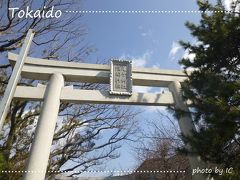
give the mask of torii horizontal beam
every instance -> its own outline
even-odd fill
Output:
[[[65,81],[72,82],[79,82],[94,83],[109,84],[110,65],[91,64],[70,62],[53,60],[49,60],[37,58],[27,57],[24,65],[22,70],[22,74],[21,74],[23,78],[41,80],[48,80],[53,73],[57,72],[61,73],[64,77]],[[133,85],[138,86],[166,87],[168,87],[170,83],[174,81],[183,82],[187,78],[186,74],[182,71],[178,70],[163,70],[151,68],[133,68],[132,73]],[[8,57],[13,66],[18,56],[17,54],[8,53]]]
[[[111,72],[110,65],[87,64],[52,60],[50,61],[45,59],[26,57],[28,48],[24,45],[21,51],[20,55],[9,53],[8,56],[11,64],[21,73],[21,77],[29,79],[42,80],[47,80],[49,85],[45,86],[35,87],[17,86],[19,75],[14,86],[10,83],[12,92],[9,99],[11,100],[14,93],[14,98],[18,98],[28,100],[39,100],[44,101],[41,114],[39,118],[35,134],[34,135],[34,141],[31,147],[30,157],[27,166],[27,172],[24,177],[25,180],[30,180],[34,179],[43,180],[45,176],[49,156],[58,112],[60,104],[60,101],[64,101],[76,103],[99,103],[147,105],[174,105],[178,109],[188,112],[187,103],[182,99],[181,82],[187,79],[187,75],[182,71],[174,70],[165,70],[149,68],[132,68],[132,79],[133,85],[143,86],[164,87],[168,87],[170,91],[162,94],[144,93],[139,93],[133,92],[132,96],[126,96],[110,95],[108,91],[90,90],[82,90],[64,87],[64,82],[81,82],[92,83],[109,84]],[[190,135],[195,128],[189,113],[185,113],[179,117],[179,123],[181,131],[184,135]],[[190,163],[192,168],[200,167],[201,163],[199,158],[189,156]],[[195,179],[206,179],[201,174],[193,178]],[[20,61],[24,62],[20,69],[18,65]],[[9,93],[5,92],[3,96],[8,96]],[[29,172],[38,171],[38,174],[31,173]],[[32,34],[31,30],[29,30],[28,34]],[[32,40],[27,38],[26,42]]]
[[[174,105],[174,100],[171,92],[166,92],[161,94],[149,93],[133,93],[132,96],[128,96],[110,95],[108,91],[92,90],[86,90],[74,89],[70,87],[63,87],[61,91],[60,100],[64,102],[75,103],[80,103],[103,104],[113,104],[136,105],[160,106]],[[15,99],[28,100],[32,101],[34,100],[38,101],[42,101],[44,97],[45,89],[46,91],[46,86],[33,87],[25,86],[17,86],[14,97]]]

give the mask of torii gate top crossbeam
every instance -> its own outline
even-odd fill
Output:
[[[27,57],[21,73],[22,77],[24,78],[40,80],[48,80],[51,75],[56,72],[63,74],[65,81],[72,82],[100,83],[105,84],[109,84],[109,80],[110,66],[108,65],[92,64],[69,62],[63,61],[49,60],[37,58]],[[176,81],[182,82],[187,78],[186,74],[182,71],[178,70],[163,70],[151,68],[133,68],[132,73],[133,85],[140,86],[166,87],[168,87],[171,82]],[[8,57],[11,63],[14,64],[18,56],[17,54],[9,53]]]
[[[13,97],[28,100],[44,100],[41,114],[39,118],[38,123],[34,137],[34,141],[31,147],[31,151],[26,172],[32,172],[36,171],[42,173],[25,173],[24,180],[39,179],[44,179],[52,143],[57,116],[61,101],[81,103],[105,103],[118,104],[141,105],[175,105],[176,108],[184,111],[188,111],[187,104],[183,101],[181,93],[181,82],[187,78],[184,72],[173,70],[165,70],[146,68],[132,68],[132,84],[142,86],[169,87],[170,92],[158,94],[133,92],[130,96],[113,95],[106,91],[96,90],[77,90],[71,87],[64,87],[64,81],[75,82],[100,83],[109,83],[111,70],[109,65],[86,64],[60,61],[52,61],[36,58],[26,57],[28,52],[33,35],[32,30],[29,30],[28,35],[20,52],[20,55],[9,53],[8,57],[12,65],[15,65],[9,84],[0,105],[0,131],[9,108],[10,103]],[[180,129],[184,135],[190,135],[195,128],[189,113],[184,113],[179,119]],[[20,86],[16,86],[20,77],[20,73],[23,78],[39,80],[50,80],[47,86],[34,87]],[[199,158],[190,156],[189,158],[192,169],[202,166]],[[206,179],[201,175],[197,175],[195,179]]]

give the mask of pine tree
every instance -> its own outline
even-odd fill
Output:
[[[192,137],[185,137],[186,141],[191,144],[191,149],[189,153],[198,153],[205,161],[218,164],[225,168],[230,167],[234,167],[234,174],[231,174],[231,178],[240,177],[240,145],[240,18],[238,8],[240,4],[239,1],[232,5],[232,12],[227,12],[219,0],[217,5],[212,5],[205,1],[198,1],[199,9],[202,11],[200,23],[197,25],[187,21],[186,25],[198,42],[192,45],[190,42],[180,42],[186,51],[195,55],[193,59],[189,58],[183,58],[180,62],[186,70],[192,69],[192,73],[189,74],[189,79],[184,82],[182,87],[185,98],[192,101],[193,110],[192,114],[195,122],[199,130],[194,133]]]

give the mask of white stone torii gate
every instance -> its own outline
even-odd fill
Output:
[[[0,130],[1,130],[9,108],[12,99],[44,101],[41,112],[41,114],[38,121],[33,143],[32,143],[30,155],[26,168],[26,172],[24,178],[26,180],[43,180],[45,177],[55,127],[60,104],[60,101],[75,103],[115,104],[142,105],[161,106],[174,105],[176,109],[182,110],[188,112],[187,104],[183,101],[181,91],[181,83],[187,78],[184,72],[176,70],[164,70],[148,68],[132,68],[132,79],[133,85],[140,86],[168,87],[170,91],[162,94],[133,92],[131,96],[111,95],[108,91],[92,90],[80,90],[64,86],[64,81],[73,82],[79,82],[96,83],[109,84],[110,66],[106,65],[78,63],[70,62],[49,60],[27,57],[27,55],[34,33],[31,29],[29,31],[19,55],[11,53],[7,54],[9,59],[14,68],[0,105]],[[190,135],[195,128],[190,115],[187,113],[180,117],[179,124],[181,132],[185,135]],[[28,86],[16,86],[21,76],[23,78],[38,80],[48,80],[48,86],[26,87]],[[190,164],[192,169],[201,168],[202,164],[201,160],[197,157],[189,156]],[[207,179],[203,175],[197,173],[193,178],[198,180]]]

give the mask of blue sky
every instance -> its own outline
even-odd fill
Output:
[[[83,18],[83,24],[87,27],[88,35],[87,39],[89,43],[93,45],[98,50],[90,57],[93,61],[96,59],[107,61],[111,58],[126,58],[134,60],[134,65],[149,67],[155,67],[167,69],[179,69],[178,60],[181,56],[180,52],[181,50],[178,46],[177,42],[182,39],[185,40],[193,41],[189,33],[188,29],[184,27],[184,23],[188,20],[196,23],[201,15],[196,13],[187,14],[189,13],[175,14],[146,14],[86,14]],[[163,1],[155,0],[148,1],[144,0],[123,0],[119,1],[105,0],[99,1],[87,0],[83,2],[84,10],[154,10],[198,10],[195,1],[183,0],[180,1],[174,0]],[[171,49],[175,49],[174,54],[173,51],[170,56]]]
[[[96,59],[107,62],[112,58],[118,58],[132,60],[134,66],[161,68],[162,69],[181,69],[181,68],[177,61],[184,57],[189,56],[193,59],[194,55],[190,55],[179,46],[178,41],[181,40],[197,43],[197,41],[191,36],[190,32],[184,25],[186,21],[198,23],[200,19],[200,13],[174,13],[152,14],[145,13],[141,14],[131,13],[126,13],[114,14],[107,13],[97,14],[85,14],[82,19],[84,25],[87,29],[88,34],[86,39],[89,44],[96,48],[96,52],[90,56],[90,60],[95,63]],[[115,11],[140,11],[160,11],[170,11],[174,10],[187,11],[198,10],[197,1],[185,0],[111,0],[82,0],[83,6],[82,10],[91,10],[104,11],[108,10]],[[128,169],[132,170],[136,166],[137,162],[135,160],[129,144],[124,144],[122,149],[120,150],[121,156],[119,159],[111,161],[106,164],[105,170],[119,170]],[[141,116],[141,125],[145,127],[144,121],[148,119],[149,115],[152,118],[159,118],[156,112],[156,108],[164,111],[164,108],[142,107],[144,112]],[[143,92],[159,92],[160,89],[144,87],[138,87],[134,89]],[[223,0],[227,10],[230,10],[230,0]],[[215,2],[214,0],[210,0],[210,2]],[[72,8],[72,10],[80,10]],[[144,130],[148,128],[143,127]]]
[[[95,63],[96,59],[107,62],[110,58],[117,58],[128,59],[132,60],[134,66],[151,67],[166,69],[180,69],[180,66],[177,61],[186,54],[181,48],[178,43],[179,40],[186,40],[194,43],[195,41],[190,34],[190,32],[184,25],[185,21],[189,21],[197,23],[200,18],[200,14],[196,13],[158,14],[128,14],[130,13],[112,14],[107,13],[105,14],[85,14],[83,17],[83,24],[87,29],[88,34],[86,39],[89,44],[96,48],[96,52],[90,56],[90,60]],[[185,11],[198,10],[196,1],[182,0],[166,0],[164,1],[156,0],[95,0],[84,0],[82,10],[134,10],[142,10],[146,11],[153,10],[181,10]],[[120,150],[121,156],[120,158],[109,162],[106,165],[105,170],[119,170],[128,169],[132,170],[136,165],[135,157],[131,151],[129,144],[124,144],[122,149]],[[141,117],[141,126],[145,126],[144,121],[148,119],[149,115],[153,118],[157,118],[156,108],[150,107],[146,108],[141,107],[145,110]],[[155,92],[159,89],[137,87],[135,90],[145,92]],[[71,10],[80,10],[74,8]]]
[[[119,13],[121,14],[112,13],[94,14],[88,13],[83,16],[82,21],[83,25],[87,28],[88,33],[86,38],[89,45],[92,45],[97,51],[90,56],[90,61],[94,63],[97,60],[107,62],[112,58],[118,58],[132,60],[134,66],[161,68],[162,69],[181,69],[178,60],[185,56],[189,56],[190,55],[179,46],[178,41],[181,40],[197,43],[197,41],[190,35],[190,31],[184,25],[186,21],[198,23],[200,19],[200,13],[171,13],[151,14],[145,13],[141,14],[131,13]],[[181,11],[192,11],[199,10],[196,1],[192,0],[127,0],[82,0],[83,5],[82,9],[74,9],[74,7],[70,10],[85,10],[104,11],[108,10],[115,11],[160,11],[170,11],[174,10]],[[137,164],[131,151],[129,144],[124,144],[122,149],[120,150],[121,156],[119,159],[108,162],[104,170],[124,170],[128,169],[132,170]],[[147,120],[149,116],[152,118],[157,118],[156,108],[150,107],[141,108],[145,111],[141,116],[141,125],[145,126],[144,121]],[[156,92],[160,89],[143,87],[138,87],[134,90],[145,92]],[[223,0],[228,10],[230,0]],[[164,108],[157,108],[159,109],[164,111]],[[209,1],[214,3],[214,0]]]
[[[107,62],[112,58],[118,58],[132,60],[134,66],[147,67],[151,67],[163,69],[179,69],[181,68],[177,61],[184,57],[190,55],[180,47],[178,43],[179,40],[189,41],[196,44],[196,40],[190,35],[190,31],[184,25],[186,21],[198,23],[200,19],[200,13],[143,13],[139,14],[135,13],[102,13],[92,14],[88,13],[83,16],[81,22],[87,30],[86,42],[97,50],[89,56],[90,62],[95,63],[97,59],[101,62]],[[68,10],[88,10],[107,11],[105,10],[117,11],[121,10],[128,11],[176,11],[192,11],[199,10],[195,0],[82,0],[82,8],[80,9],[73,8]],[[130,144],[125,143],[120,151],[121,157],[118,159],[108,162],[102,170],[133,170],[137,163],[129,145]],[[139,121],[143,127],[144,131],[146,129],[144,121],[150,118],[158,118],[156,111],[158,109],[164,111],[164,108],[140,107],[145,111],[141,114],[141,118]],[[144,92],[159,92],[160,90],[156,88],[138,87],[133,90]],[[224,1],[228,10],[230,0],[224,0]]]

